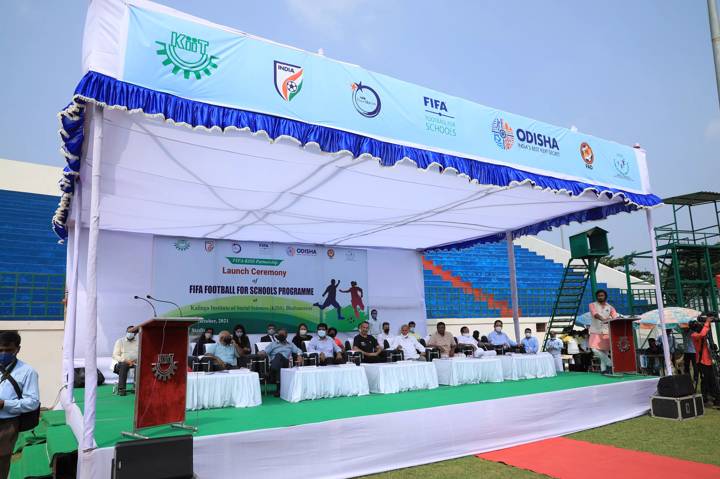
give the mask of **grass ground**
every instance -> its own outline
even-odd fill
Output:
[[[720,466],[720,441],[717,436],[720,431],[720,410],[708,409],[703,417],[686,421],[675,421],[653,418],[648,415],[598,428],[570,435],[569,438],[641,451]],[[546,478],[547,476],[505,465],[468,456],[463,458],[398,470],[366,477],[374,479],[435,479],[450,478],[454,479],[482,477],[484,479],[497,479],[510,477],[522,479]]]

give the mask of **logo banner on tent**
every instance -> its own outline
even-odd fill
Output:
[[[173,94],[192,100],[278,116],[468,158],[497,162],[541,174],[639,192],[643,192],[640,167],[632,148],[488,107],[307,52],[279,45],[216,27],[131,5],[122,80],[148,88]]]
[[[354,249],[269,243],[155,237],[153,259],[153,296],[174,301],[180,306],[181,312],[168,305],[158,311],[164,316],[190,316],[204,318],[191,328],[194,333],[211,326],[217,332],[224,329],[231,330],[237,324],[244,324],[248,333],[263,333],[270,322],[294,332],[299,323],[307,323],[312,331],[319,322],[325,322],[341,331],[352,331],[366,318],[367,290],[367,251]]]

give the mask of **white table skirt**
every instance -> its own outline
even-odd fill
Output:
[[[243,369],[226,372],[209,373],[199,372],[189,372],[187,379],[186,409],[191,410],[230,407],[252,407],[261,405],[261,396],[258,373]]]
[[[297,402],[324,398],[369,395],[368,381],[364,369],[353,364],[348,365],[326,366],[310,366],[291,368],[285,368],[281,370],[281,387],[280,398],[290,402]]]
[[[503,370],[501,361],[496,358],[487,359],[459,358],[453,358],[451,359],[434,359],[433,362],[437,371],[438,380],[439,384],[455,386],[463,384],[473,384],[489,382],[503,382]]]
[[[542,352],[535,354],[509,354],[497,356],[502,361],[503,376],[505,380],[512,380],[553,377],[556,376],[555,364],[552,355],[546,352]]]
[[[362,365],[367,375],[367,379],[369,384],[370,392],[375,393],[395,393],[405,391],[425,389],[434,389],[438,387],[438,379],[435,367],[432,362],[420,361],[400,361],[402,362],[370,364],[366,363]]]

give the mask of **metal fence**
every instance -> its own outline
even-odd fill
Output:
[[[0,320],[64,320],[65,274],[28,273],[17,272],[0,272]]]

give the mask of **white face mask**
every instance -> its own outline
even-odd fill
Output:
[[[126,338],[129,340],[133,340],[135,337],[135,333],[133,332],[127,332],[126,334]]]
[[[206,339],[210,339],[212,337],[212,333],[205,333],[204,335]]]
[[[498,326],[494,328],[497,333],[503,332],[502,331],[502,327]]]
[[[318,330],[317,333],[320,338],[324,338],[326,336],[327,332],[324,330]]]
[[[525,337],[529,339],[530,337],[531,339],[532,335],[531,333],[527,333],[526,332]]]
[[[462,333],[462,336],[465,337],[470,337],[470,333]]]
[[[408,333],[403,333],[402,336],[403,338],[407,338],[408,337]]]
[[[413,332],[416,330],[414,329],[416,328],[413,327],[409,328],[410,333],[411,332]]]
[[[306,335],[307,333],[307,329],[300,329],[299,332],[302,335]]]

